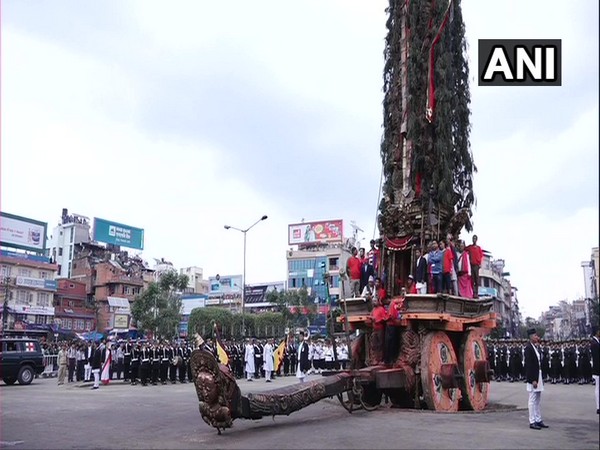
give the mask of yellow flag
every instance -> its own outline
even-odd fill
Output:
[[[229,359],[227,353],[221,344],[220,339],[217,339],[216,348],[217,346],[217,353],[220,363],[224,365],[228,365],[229,361]]]
[[[274,360],[274,370],[277,371],[280,367],[283,362],[286,344],[286,340],[284,338],[275,351]]]

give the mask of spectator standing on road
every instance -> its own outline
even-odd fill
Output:
[[[359,298],[361,293],[360,290],[360,285],[361,273],[362,261],[357,257],[358,251],[355,246],[352,249],[352,256],[348,260],[346,264],[346,271],[348,275],[350,282],[350,291],[351,295],[355,298]]]
[[[594,335],[592,338],[590,348],[591,348],[592,360],[593,367],[592,368],[592,374],[595,384],[595,398],[597,410],[597,414],[600,414],[600,401],[599,397],[600,387],[600,329],[597,325],[594,330]]]
[[[540,339],[535,328],[531,328],[526,331],[530,339],[529,343],[525,347],[525,364],[527,388],[529,395],[528,407],[529,411],[529,423],[531,429],[538,430],[549,427],[543,423],[540,407],[541,395],[543,391],[543,379],[541,367],[541,355],[538,346]]]
[[[255,359],[254,340],[247,342],[245,348],[245,352],[244,356],[245,364],[245,368],[247,379],[247,381],[253,381],[253,377],[255,373]]]
[[[94,385],[92,389],[98,389],[99,387],[100,376],[100,372],[102,364],[102,353],[101,349],[97,346],[95,342],[91,345],[91,357],[90,361],[91,369],[94,379]]]
[[[68,382],[70,383],[74,381],[74,377],[76,368],[77,354],[77,350],[74,343],[72,343],[69,348],[67,352],[68,364]]]
[[[63,385],[64,383],[67,371],[67,364],[68,360],[67,355],[67,347],[64,343],[58,354],[58,385]]]
[[[263,361],[265,374],[266,382],[271,382],[271,375],[274,369],[274,356],[273,339],[269,338],[267,342],[263,348]]]
[[[299,378],[300,382],[304,382],[307,373],[310,368],[309,353],[309,346],[307,340],[309,338],[305,338],[304,333],[300,331],[299,335],[300,341],[298,348],[298,364],[296,374],[297,378]]]

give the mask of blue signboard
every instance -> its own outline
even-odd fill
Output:
[[[94,218],[94,233],[93,231],[94,240],[100,242],[134,249],[143,250],[144,242],[144,230],[142,229],[98,218]]]
[[[478,287],[478,293],[479,297],[498,297],[497,289],[496,288],[482,287]]]
[[[32,254],[23,253],[4,250],[0,250],[0,254],[5,257],[16,258],[24,259],[32,261],[45,263],[49,263],[49,258],[44,256]]]

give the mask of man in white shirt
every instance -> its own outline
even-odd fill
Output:
[[[529,419],[530,429],[539,430],[543,428],[550,428],[543,422],[540,408],[541,394],[543,391],[543,379],[541,367],[541,354],[537,346],[538,346],[540,339],[535,328],[531,328],[527,330],[530,341],[525,347],[525,367],[527,386],[527,391],[529,395],[528,407],[529,411]]]

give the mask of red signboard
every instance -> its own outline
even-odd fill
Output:
[[[328,221],[322,221],[308,222],[297,224],[291,224],[288,228],[288,245],[300,245],[305,244],[343,242],[343,220],[330,220]]]

